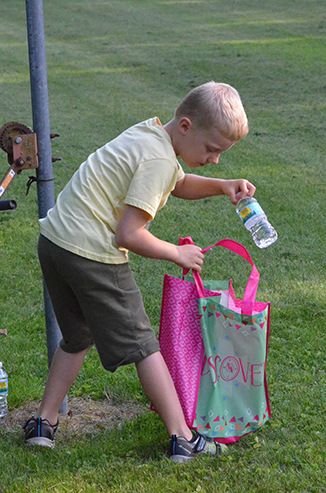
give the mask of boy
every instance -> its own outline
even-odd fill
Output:
[[[40,223],[39,256],[44,277],[63,337],[53,360],[41,404],[34,417],[28,420],[24,427],[26,443],[52,447],[57,426],[59,407],[76,378],[89,348],[95,344],[104,368],[112,372],[122,365],[135,363],[144,392],[155,407],[165,426],[170,438],[170,456],[175,461],[189,460],[204,452],[213,455],[221,453],[221,447],[187,427],[173,383],[159,349],[159,344],[145,312],[139,290],[132,276],[128,262],[128,250],[142,256],[171,261],[181,267],[200,272],[204,257],[199,247],[194,245],[177,246],[156,238],[146,228],[147,224],[165,204],[171,192],[176,197],[191,200],[223,194],[228,195],[233,203],[245,196],[253,196],[256,188],[246,180],[223,180],[202,177],[184,173],[177,159],[181,157],[187,167],[196,168],[210,163],[217,164],[221,154],[248,133],[247,118],[237,91],[230,86],[212,81],[191,91],[178,107],[172,120],[163,126],[155,117],[132,127],[88,157],[58,197],[56,205]]]

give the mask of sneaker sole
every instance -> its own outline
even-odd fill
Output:
[[[223,455],[227,455],[229,451],[227,446],[223,444],[218,444],[217,454],[210,454],[207,452],[199,453],[192,456],[176,455],[169,456],[171,460],[176,463],[180,463],[193,460],[199,457],[205,456],[213,459],[219,457]]]
[[[173,462],[177,463],[181,463],[193,460],[194,458],[195,460],[195,456],[189,456],[189,457],[181,455],[172,455],[174,456],[170,456],[170,458]]]
[[[55,446],[55,445],[54,441],[44,437],[35,437],[26,440],[26,444],[29,446],[38,446],[45,447],[53,449]]]

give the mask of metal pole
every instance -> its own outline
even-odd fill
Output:
[[[50,124],[48,94],[44,28],[43,9],[43,5],[42,0],[26,0],[26,7],[30,72],[32,108],[33,118],[33,130],[37,135],[39,166],[37,170],[37,183],[38,205],[39,218],[45,217],[49,209],[53,207],[55,202],[52,161],[52,154],[50,136]],[[61,337],[61,333],[54,314],[52,304],[45,283],[43,282],[46,328],[48,356],[48,363],[50,367],[55,352],[59,344]],[[68,411],[67,396],[61,405],[60,412],[67,413]]]

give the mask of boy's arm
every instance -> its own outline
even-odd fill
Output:
[[[200,272],[204,256],[201,252],[201,248],[194,245],[186,245],[178,246],[159,239],[152,234],[146,229],[146,223],[152,219],[147,212],[132,206],[126,205],[119,223],[116,234],[116,241],[119,246],[145,257],[153,258],[170,261],[178,265],[183,268],[195,270]]]
[[[191,174],[186,174],[184,178],[177,183],[172,195],[181,198],[189,200],[195,200],[211,196],[222,195],[228,195],[230,198],[232,203],[235,204],[242,198],[246,196],[252,197],[255,193],[256,187],[248,181],[243,179],[231,180],[225,180],[212,178],[208,178]]]

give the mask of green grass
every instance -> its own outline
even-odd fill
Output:
[[[194,86],[212,79],[233,84],[241,94],[250,122],[250,134],[221,158],[219,166],[198,171],[204,175],[225,178],[246,177],[257,186],[257,197],[279,235],[277,243],[266,250],[257,250],[227,198],[219,197],[191,203],[171,198],[150,229],[161,238],[177,243],[180,236],[190,236],[203,248],[227,237],[241,242],[249,251],[261,275],[257,299],[272,302],[272,320],[267,370],[273,419],[261,430],[232,446],[230,456],[216,461],[201,459],[194,463],[176,467],[164,457],[167,435],[156,415],[149,411],[117,430],[99,432],[96,437],[73,437],[66,443],[59,443],[55,451],[25,449],[19,427],[13,432],[0,430],[0,493],[23,492],[203,492],[295,492],[325,493],[325,383],[325,240],[326,236],[325,167],[325,84],[326,22],[325,3],[321,0],[216,1],[201,0],[54,1],[44,4],[51,126],[61,137],[52,142],[53,155],[63,157],[54,167],[57,194],[87,155],[130,125],[157,114],[164,123],[171,118],[176,104]],[[0,301],[0,328],[8,330],[8,337],[1,336],[0,357],[10,376],[9,406],[13,410],[41,397],[47,374],[47,363],[41,278],[36,253],[38,230],[35,184],[26,198],[25,187],[29,173],[24,171],[11,185],[4,198],[14,198],[19,205],[16,211],[0,213],[1,278]],[[0,7],[0,111],[0,126],[12,120],[32,125],[25,12],[25,2],[2,0]],[[120,402],[131,400],[146,403],[133,367],[121,368],[113,376],[100,368],[97,353],[91,350],[70,395],[103,399],[107,393]],[[163,274],[179,275],[181,270],[171,264],[131,256],[131,263],[153,325],[158,331]],[[203,278],[232,278],[237,296],[242,295],[249,272],[248,265],[221,249],[206,255]],[[0,173],[7,171],[6,155],[0,151]]]

